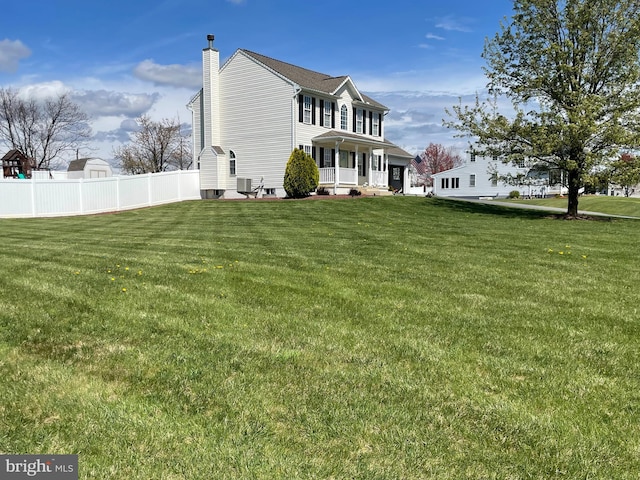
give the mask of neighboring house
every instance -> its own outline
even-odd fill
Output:
[[[86,178],[102,178],[111,177],[113,173],[110,165],[104,160],[97,158],[84,158],[71,161],[68,166],[67,173],[67,178],[71,179]]]
[[[251,180],[251,190],[261,185],[263,194],[285,196],[283,181],[287,161],[295,148],[302,149],[314,158],[320,170],[320,184],[334,193],[348,193],[351,188],[368,187],[387,191],[389,185],[398,190],[408,189],[408,166],[412,156],[384,138],[384,118],[390,109],[358,91],[350,76],[334,77],[309,70],[239,48],[220,68],[219,53],[213,46],[213,35],[207,35],[208,47],[203,50],[203,87],[189,102],[188,107],[192,112],[193,164],[200,172],[200,187],[204,198],[231,197],[249,189],[246,180]]]
[[[546,196],[556,191],[548,186],[548,182],[526,177],[530,170],[524,166],[518,166],[503,163],[498,157],[484,157],[472,151],[467,153],[468,157],[461,166],[432,175],[433,181],[433,193],[438,196],[461,197],[507,197],[509,193],[515,190],[519,191],[521,196]],[[522,183],[514,185],[503,180],[507,175],[515,179],[519,176],[523,179]]]
[[[3,156],[1,160],[2,165],[1,176],[5,178],[31,178],[33,167],[33,162],[25,155],[21,151],[16,149],[12,149]]]

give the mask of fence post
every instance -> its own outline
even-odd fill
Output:
[[[36,203],[35,186],[35,181],[33,177],[29,180],[30,182],[31,193],[32,213],[32,217],[37,217]]]
[[[153,205],[152,200],[152,183],[151,172],[145,175],[147,175],[147,187],[148,201],[148,205],[151,206]]]

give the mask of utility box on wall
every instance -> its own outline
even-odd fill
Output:
[[[251,179],[243,178],[237,178],[237,191],[240,193],[252,193],[251,182],[252,184]]]

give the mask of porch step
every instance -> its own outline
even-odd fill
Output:
[[[388,188],[380,187],[366,186],[368,187],[358,187],[362,195],[371,196],[389,196],[394,195],[392,191],[388,190]]]
[[[350,185],[340,184],[337,189],[337,194],[342,195],[349,194],[351,190],[356,190],[360,191],[361,195],[368,196],[384,196],[393,195],[393,192],[389,191],[387,187],[361,186]],[[320,184],[318,188],[324,188],[333,194],[335,185],[331,184]]]

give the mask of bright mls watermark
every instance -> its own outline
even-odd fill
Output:
[[[78,480],[78,455],[0,455],[0,480],[38,479],[49,480]]]

